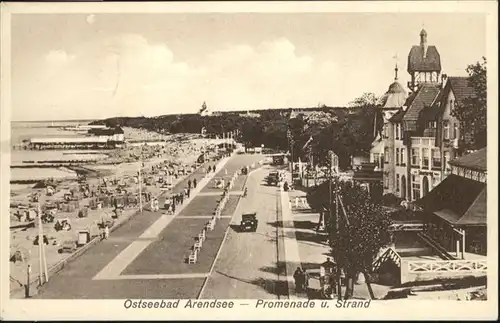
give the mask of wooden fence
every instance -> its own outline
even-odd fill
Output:
[[[487,260],[454,260],[432,261],[427,261],[405,261],[408,267],[408,273],[427,273],[450,272],[482,272],[487,273]]]

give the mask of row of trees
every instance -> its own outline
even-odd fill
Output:
[[[94,122],[94,124],[104,124],[110,127],[119,126],[131,127],[164,133],[199,133],[204,126],[208,134],[218,134],[239,129],[241,134],[239,140],[248,146],[261,146],[282,151],[289,151],[293,142],[294,159],[306,160],[312,158],[316,164],[322,164],[327,160],[326,151],[332,150],[339,155],[340,168],[344,168],[350,165],[350,159],[355,153],[368,152],[373,139],[374,121],[377,111],[375,104],[376,98],[374,94],[368,93],[353,101],[349,108],[336,108],[324,106],[308,109],[307,115],[299,113],[297,117],[290,119],[291,109],[275,109],[258,111],[260,117],[247,116],[242,112],[227,112],[219,115],[205,116],[198,114],[168,115],[156,117],[119,117]],[[313,140],[307,149],[301,149],[312,136]]]

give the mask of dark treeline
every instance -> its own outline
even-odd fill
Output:
[[[93,122],[93,124],[104,124],[109,127],[117,126],[138,128],[163,133],[200,133],[204,126],[208,134],[219,134],[239,129],[240,135],[237,139],[248,147],[262,146],[281,151],[293,151],[294,161],[299,158],[303,161],[313,159],[315,164],[326,164],[328,150],[332,150],[339,155],[340,167],[344,169],[350,165],[350,158],[356,154],[368,153],[374,136],[374,120],[376,109],[374,104],[365,103],[351,108],[334,108],[325,106],[297,111],[295,118],[290,118],[292,109],[275,109],[252,111],[246,116],[247,111],[235,112],[220,112],[216,115],[204,116],[197,114],[167,115],[156,117],[117,117]],[[305,144],[312,136],[314,140],[303,150]],[[257,113],[261,116],[253,116],[252,113]]]

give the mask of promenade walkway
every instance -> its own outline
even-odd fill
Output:
[[[113,298],[196,298],[214,260],[230,220],[230,216],[234,213],[239,197],[235,195],[231,195],[214,230],[209,231],[196,264],[186,264],[183,259],[193,244],[194,239],[212,214],[223,190],[210,188],[210,183],[214,178],[198,179],[198,187],[193,193],[201,191],[217,192],[218,194],[196,196],[195,194],[178,209],[175,215],[164,215],[160,212],[143,211],[113,233],[110,238],[97,244],[53,277],[40,291],[36,298],[80,298],[84,299]],[[233,173],[245,165],[260,160],[263,156],[239,155],[217,165],[216,177],[231,177]],[[239,180],[231,191],[241,191],[243,181]]]

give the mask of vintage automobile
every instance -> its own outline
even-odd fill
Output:
[[[255,212],[253,213],[247,213],[242,215],[242,219],[240,225],[240,231],[245,232],[243,231],[248,231],[255,232],[257,228],[258,224],[258,221],[256,217],[256,213]]]
[[[274,171],[270,173],[269,174],[267,177],[267,183],[269,186],[278,185],[279,177],[278,172]]]

